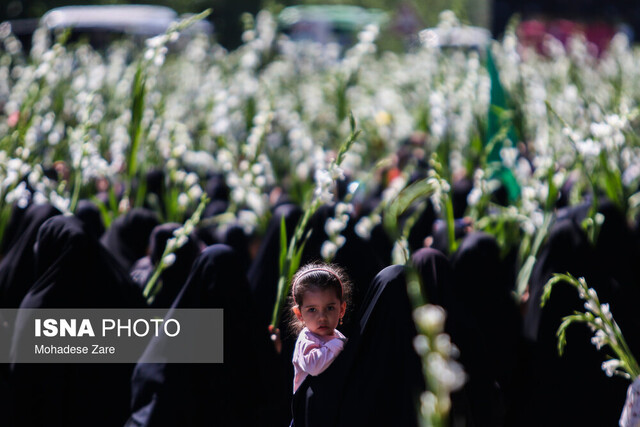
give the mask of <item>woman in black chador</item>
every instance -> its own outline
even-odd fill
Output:
[[[111,225],[101,238],[101,242],[111,253],[125,270],[129,271],[137,260],[147,255],[147,251],[150,235],[154,227],[160,224],[156,214],[148,209],[140,208],[134,208],[125,215],[116,219]]]
[[[224,364],[180,364],[140,363],[136,366],[132,381],[132,412],[126,426],[278,426],[276,419],[283,403],[277,400],[279,390],[283,388],[281,376],[275,375],[276,354],[265,327],[256,321],[256,314],[240,258],[227,245],[214,245],[205,249],[195,261],[190,275],[171,309],[200,308],[224,308]],[[147,351],[162,345],[162,338],[152,338]]]
[[[22,300],[35,280],[35,263],[33,249],[40,226],[49,218],[56,215],[60,215],[60,211],[49,204],[31,205],[25,209],[14,207],[10,223],[11,231],[5,234],[3,245],[7,250],[0,264],[0,308],[8,308],[13,309],[18,308]],[[5,361],[8,356],[10,343],[15,319],[5,311],[0,322],[0,351],[4,352]],[[8,392],[7,386],[8,364],[0,364],[0,413],[6,413],[3,409],[7,404],[7,398],[5,397]]]
[[[513,411],[516,417],[513,425],[526,426],[562,426],[571,425],[594,426],[617,425],[624,403],[627,381],[619,377],[608,378],[601,369],[601,365],[606,359],[605,354],[590,343],[592,332],[585,325],[575,325],[567,328],[567,343],[563,356],[558,355],[556,332],[564,317],[572,314],[576,310],[584,312],[584,301],[580,300],[576,289],[562,282],[554,286],[551,296],[544,308],[539,307],[544,285],[556,272],[570,273],[576,277],[584,277],[590,287],[595,288],[601,302],[611,303],[611,310],[616,317],[617,312],[610,280],[605,272],[610,267],[602,263],[579,223],[571,217],[561,219],[551,228],[547,244],[541,250],[530,279],[530,296],[524,321],[524,334],[530,348],[519,383],[517,400],[518,405]]]
[[[411,313],[411,306],[407,295],[404,268],[400,266],[391,266],[384,269],[375,277],[363,299],[361,309],[355,321],[352,333],[343,351],[326,371],[319,375],[306,377],[293,397],[293,426],[330,426],[382,425],[417,426],[418,399],[425,387],[420,360],[413,347],[413,342],[416,332]]]
[[[150,308],[169,308],[182,288],[190,273],[193,263],[201,251],[201,243],[195,234],[191,234],[185,244],[174,252],[175,261],[163,271],[159,279],[159,290],[150,303]],[[175,223],[166,223],[156,226],[153,230],[149,239],[149,255],[138,260],[132,268],[131,275],[134,281],[143,289],[153,274],[155,269],[161,260],[168,240],[174,237],[174,232],[182,225]]]
[[[445,332],[450,335],[452,343],[460,350],[459,362],[463,365],[466,376],[464,387],[451,395],[452,406],[449,415],[452,425],[480,426],[493,424],[491,417],[499,397],[499,389],[495,384],[495,380],[488,370],[489,359],[484,342],[481,328],[473,317],[470,311],[454,294],[454,276],[452,266],[448,259],[441,251],[431,248],[422,248],[413,254],[412,263],[420,275],[422,287],[428,303],[442,306],[446,311]]]
[[[512,296],[514,281],[509,275],[510,269],[506,261],[501,258],[500,249],[494,237],[483,232],[474,232],[465,236],[459,248],[452,257],[452,264],[454,275],[454,294],[475,326],[475,334],[469,335],[474,341],[472,355],[466,348],[461,348],[461,361],[469,373],[469,379],[465,389],[471,392],[471,406],[478,424],[497,426],[505,423],[506,408],[510,403],[514,381],[514,376],[519,363],[522,322],[515,300]]]
[[[35,280],[35,262],[33,249],[39,228],[45,221],[53,216],[60,215],[60,211],[48,203],[40,205],[30,205],[23,214],[19,225],[9,246],[8,251],[0,263],[0,307],[7,308],[17,308]]]
[[[29,336],[30,317],[21,313],[17,316],[11,349],[11,367],[9,377],[10,392],[11,422],[7,425],[24,426],[43,426],[47,425],[82,426],[92,425],[109,426],[120,425],[126,420],[129,397],[128,388],[133,365],[127,364],[38,364],[14,363],[20,360],[20,343]],[[142,308],[144,304],[140,291],[91,233],[84,230],[82,222],[74,217],[56,216],[46,221],[40,228],[36,242],[35,261],[36,281],[22,301],[20,308]]]

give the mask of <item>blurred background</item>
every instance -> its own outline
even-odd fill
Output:
[[[388,36],[382,39],[387,44],[382,48],[400,50],[406,47],[406,39],[422,29],[436,25],[440,11],[451,9],[463,23],[489,29],[494,38],[499,38],[514,15],[523,22],[531,21],[535,23],[524,27],[525,33],[534,38],[538,32],[544,31],[554,33],[571,32],[574,26],[579,25],[595,33],[604,33],[622,29],[633,41],[640,28],[640,2],[631,0],[545,0],[541,1],[501,0],[355,0],[348,1],[278,0],[141,0],[130,2],[119,0],[3,0],[0,9],[0,21],[11,20],[36,20],[53,8],[72,5],[95,5],[132,3],[161,5],[174,9],[178,14],[197,13],[209,8],[214,10],[208,19],[213,25],[218,42],[230,50],[242,43],[240,38],[243,30],[242,15],[247,12],[253,15],[265,8],[275,13],[279,13],[288,6],[321,4],[326,5],[352,5],[383,11],[387,17],[384,29]],[[551,30],[546,23],[555,22]]]

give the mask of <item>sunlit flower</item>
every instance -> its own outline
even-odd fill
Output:
[[[443,308],[435,305],[427,304],[427,305],[420,307],[415,310],[413,315],[416,322],[419,326],[430,333],[435,335],[443,330],[446,314]]]

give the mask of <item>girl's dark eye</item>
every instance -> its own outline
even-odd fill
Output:
[[[315,312],[316,309],[314,308],[310,308],[309,307],[308,312]]]
[[[328,307],[329,312],[330,311],[332,311],[336,308],[332,306]]]

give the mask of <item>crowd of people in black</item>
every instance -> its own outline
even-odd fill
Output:
[[[268,330],[277,292],[281,220],[291,236],[303,210],[283,196],[273,205],[271,221],[262,237],[247,236],[240,227],[200,227],[176,253],[176,262],[162,273],[162,289],[150,306],[156,308],[224,308],[224,364],[5,364],[0,373],[0,424],[10,426],[201,426],[268,426],[417,425],[421,393],[428,388],[413,343],[416,331],[405,281],[405,266],[391,265],[392,243],[378,225],[367,241],[353,230],[359,215],[365,215],[376,203],[377,192],[352,217],[343,233],[347,241],[332,261],[343,268],[353,283],[353,299],[340,329],[348,339],[340,356],[320,375],[307,377],[294,395],[292,357],[296,337],[286,329],[287,312],[281,321],[282,348],[275,349]],[[458,426],[616,426],[624,403],[628,381],[605,376],[600,367],[606,356],[590,343],[590,330],[576,326],[568,329],[566,353],[558,355],[556,331],[563,317],[583,308],[575,289],[558,284],[547,306],[540,308],[541,289],[554,272],[568,272],[587,281],[610,306],[634,354],[640,354],[640,319],[633,308],[640,299],[640,271],[637,264],[639,235],[614,206],[603,202],[598,206],[605,219],[596,243],[592,244],[580,225],[590,204],[568,207],[558,203],[555,222],[535,264],[525,300],[517,301],[513,295],[516,274],[514,252],[505,253],[493,236],[473,229],[473,223],[458,231],[462,242],[455,253],[447,253],[446,236],[437,232],[435,211],[428,206],[414,226],[410,238],[413,265],[418,269],[428,301],[446,308],[446,331],[457,348],[467,377],[463,388],[453,393],[449,423]],[[14,208],[1,246],[0,279],[0,308],[149,308],[141,292],[178,224],[162,224],[154,211],[138,207],[119,217],[105,230],[98,208],[85,200],[71,217],[46,204]],[[313,231],[304,249],[301,265],[320,259],[320,247],[327,238],[323,224],[333,213],[333,206],[323,206],[308,225]],[[204,217],[226,211],[229,192],[220,176],[213,176],[207,189],[211,200]],[[25,331],[24,319],[3,317],[1,333],[14,344],[1,350],[14,362],[18,357],[14,350]],[[456,212],[462,216],[469,186],[462,182],[454,184]]]

